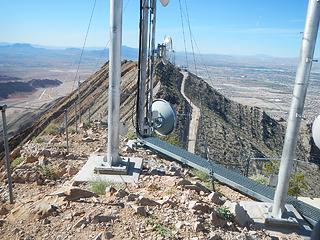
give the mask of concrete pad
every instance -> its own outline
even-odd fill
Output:
[[[243,201],[239,203],[247,212],[254,222],[254,226],[257,228],[264,229],[272,236],[277,237],[282,234],[286,234],[295,233],[305,239],[310,239],[311,234],[312,230],[309,225],[302,217],[293,206],[288,204],[285,206],[287,211],[284,215],[284,218],[295,221],[299,224],[297,225],[291,224],[287,224],[283,223],[278,225],[276,224],[270,224],[266,223],[266,219],[269,219],[271,216],[272,207],[273,203],[260,202],[248,201]]]
[[[123,162],[129,162],[128,171],[128,175],[120,174],[109,174],[95,173],[94,169],[106,165],[106,162],[103,161],[106,155],[105,153],[101,154],[92,154],[86,163],[82,168],[76,175],[74,178],[74,184],[83,183],[93,181],[104,181],[116,183],[137,183],[138,181],[142,166],[143,161],[142,158],[130,157],[123,158]]]

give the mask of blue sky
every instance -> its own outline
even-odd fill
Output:
[[[276,56],[293,57],[298,56],[301,38],[301,34],[303,30],[307,5],[307,0],[186,0],[188,5],[192,31],[202,53],[234,54],[240,55],[265,54]],[[84,38],[94,0],[0,0],[0,42],[22,42],[61,47],[82,47]],[[165,35],[170,35],[173,39],[174,48],[178,51],[183,51],[184,49],[178,0],[172,0],[166,9],[158,4],[157,33],[157,42],[162,41]],[[105,46],[108,40],[109,0],[98,0],[87,43],[87,47],[100,47]],[[124,0],[124,7],[126,6],[123,17],[123,44],[132,47],[138,47],[139,0]],[[185,29],[188,42],[188,50],[191,50],[188,29],[185,20]],[[185,10],[184,0],[181,1]]]

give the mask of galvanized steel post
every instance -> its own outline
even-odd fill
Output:
[[[111,167],[120,164],[119,151],[119,133],[120,111],[120,93],[121,71],[121,58],[122,36],[122,12],[123,0],[110,0],[110,36],[109,67],[109,87],[108,110],[108,134],[107,155],[107,159],[105,159]]]
[[[65,124],[65,128],[66,140],[67,153],[69,153],[69,147],[68,132],[68,113],[66,108],[64,111]]]
[[[13,194],[12,183],[12,179],[10,165],[10,159],[9,148],[7,131],[6,112],[6,110],[7,106],[5,105],[1,106],[0,105],[0,109],[2,113],[3,129],[4,148],[5,152],[5,162],[7,173],[8,182],[9,194],[9,200],[12,205],[13,203]]]
[[[272,215],[275,218],[281,218],[287,199],[290,175],[295,157],[297,142],[304,105],[313,59],[320,18],[320,4],[319,0],[309,0],[309,2],[306,20],[301,47],[299,62],[297,68],[292,101],[289,116],[287,122],[287,127],[280,166],[278,182],[275,194]]]
[[[140,132],[140,133],[144,134],[145,132],[145,113],[146,95],[145,86],[146,88],[147,70],[147,58],[148,36],[148,27],[149,5],[149,0],[144,0],[142,5],[143,17],[141,27],[142,27],[141,46],[140,53],[139,51],[140,57],[140,61],[139,72],[140,76],[139,91],[139,100],[137,104],[139,105],[138,121],[138,125]]]
[[[152,113],[153,93],[153,86],[154,68],[155,48],[155,44],[156,24],[156,6],[157,0],[152,0],[151,6],[152,14],[152,30],[151,49],[150,64],[149,71],[150,69],[149,88],[149,93],[147,111],[147,115],[149,126],[152,122]]]

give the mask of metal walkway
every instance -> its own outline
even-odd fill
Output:
[[[221,165],[205,159],[199,156],[193,154],[181,148],[172,145],[153,137],[151,137],[138,139],[142,144],[147,147],[171,158],[181,163],[210,174],[213,173],[213,176],[219,181],[249,196],[261,201],[272,202],[274,195],[274,188],[260,184],[240,174],[230,170]],[[314,207],[292,197],[289,197],[287,202],[292,205],[314,226],[320,219],[320,209]]]

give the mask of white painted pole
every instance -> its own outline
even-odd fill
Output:
[[[275,218],[281,218],[286,203],[290,176],[296,151],[297,142],[305,100],[312,64],[318,30],[320,17],[320,4],[319,0],[309,0],[305,28],[303,35],[298,66],[297,67],[296,76],[291,107],[287,123],[287,127],[279,172],[278,183],[275,194],[272,215]]]
[[[155,48],[155,44],[156,24],[156,6],[157,0],[152,0],[151,6],[152,8],[152,30],[151,49],[151,57],[150,62],[151,60],[150,69],[149,90],[148,109],[148,119],[149,125],[152,121],[152,112],[153,92],[153,87],[154,68]]]
[[[109,87],[108,110],[108,133],[107,156],[107,161],[110,166],[114,166],[119,165],[120,161],[119,154],[119,133],[120,111],[120,93],[121,71],[121,57],[122,35],[122,14],[123,0],[110,0],[110,36],[109,65]]]
[[[148,35],[148,27],[149,5],[148,0],[144,0],[142,8],[143,8],[142,30],[141,44],[140,55],[140,83],[138,87],[139,87],[139,98],[138,105],[139,103],[138,124],[140,133],[143,134],[145,133],[145,106],[146,94],[145,87],[146,89],[147,67],[147,57]]]

